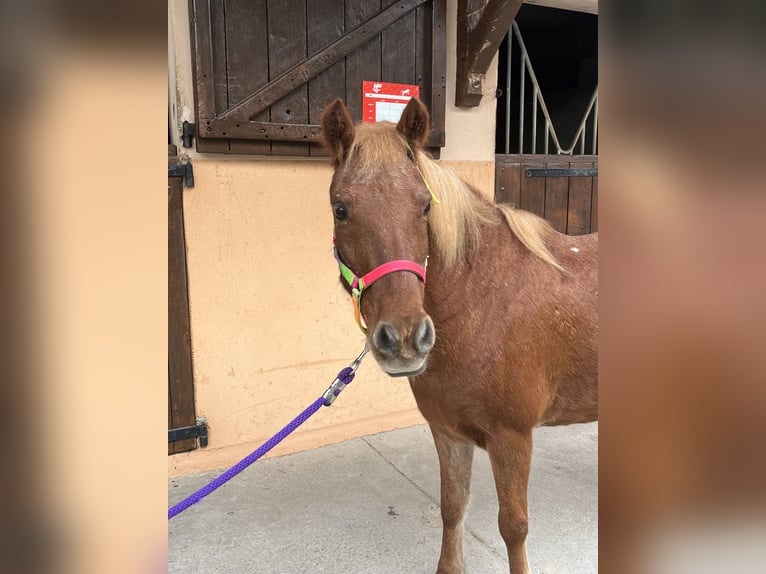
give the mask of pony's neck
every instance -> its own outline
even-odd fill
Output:
[[[553,228],[543,219],[529,212],[514,209],[508,205],[496,205],[486,199],[464,182],[452,171],[424,156],[421,160],[425,178],[430,179],[429,183],[438,197],[441,193],[445,199],[432,212],[433,216],[429,218],[430,237],[436,251],[443,261],[446,270],[463,262],[485,243],[481,236],[503,227],[510,228],[513,235],[530,253],[562,272],[566,272],[549,250],[549,243],[555,235]]]
[[[439,259],[444,269],[455,268],[466,260],[481,246],[483,233],[488,229],[503,224],[497,208],[464,182],[450,169],[421,154],[418,162],[424,177],[440,204],[432,206],[429,218],[429,237],[433,255]]]

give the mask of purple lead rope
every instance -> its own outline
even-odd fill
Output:
[[[355,373],[368,349],[367,346],[349,367],[343,369],[321,397],[317,399],[301,413],[260,447],[209,483],[200,489],[168,509],[168,521],[174,517],[198,502],[234,477],[267,453],[302,424],[323,406],[330,406],[345,387],[354,379]]]

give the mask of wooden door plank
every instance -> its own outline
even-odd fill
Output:
[[[207,0],[194,0],[193,4],[192,25],[192,48],[194,55],[195,94],[197,101],[197,109],[199,113],[199,117],[208,118],[215,116],[213,81],[212,72],[213,67],[212,60],[212,36],[210,6]]]
[[[307,0],[307,36],[308,54],[313,55],[321,50],[343,35],[345,31],[345,0]],[[341,60],[328,68],[309,81],[308,87],[309,109],[309,115],[308,124],[319,125],[322,111],[334,98],[345,98],[345,63]],[[320,144],[309,144],[309,156],[324,156],[328,155]]]
[[[168,177],[168,356],[169,416],[173,427],[188,426],[195,424],[195,412],[190,333],[190,326],[183,214],[183,179],[179,177]],[[196,448],[196,439],[186,439],[175,443],[174,453]]]
[[[377,36],[346,56],[346,105],[350,112],[355,123],[362,120],[362,82],[366,80],[381,80],[381,61],[380,38]],[[356,1],[348,1],[345,8],[346,12],[346,25],[350,28],[358,25],[370,18],[380,10],[380,0],[360,0]]]
[[[269,51],[269,86],[274,85],[274,80],[297,64],[304,62],[307,47],[306,26],[306,0],[281,0],[270,2],[268,6]],[[271,123],[287,124],[296,123],[308,124],[308,98],[307,85],[304,83],[271,105]],[[272,141],[272,155],[301,156],[308,156],[308,144]],[[227,112],[228,117],[235,117],[230,115],[237,105]]]
[[[210,15],[212,38],[211,47],[212,53],[213,86],[214,100],[214,110],[216,115],[225,112],[229,105],[227,86],[225,81],[226,73],[226,42],[225,44],[226,30],[224,0],[210,0]]]
[[[519,208],[520,204],[521,166],[520,162],[506,161],[496,161],[495,203],[508,203],[515,208]]]
[[[430,96],[431,81],[430,72],[430,62],[427,57],[431,50],[430,48],[432,39],[430,31],[430,25],[426,24],[430,21],[430,3],[417,8],[415,12],[415,83],[421,87],[421,99],[430,109],[431,105]]]
[[[206,139],[207,126],[204,122],[223,111],[228,103],[225,85],[221,85],[226,72],[225,61],[225,25],[223,17],[223,0],[194,0],[194,19],[195,79],[197,106],[197,116],[198,136],[196,140],[197,151],[219,153],[229,151],[229,139]]]
[[[568,191],[570,178],[566,177],[546,177],[545,180],[545,203],[544,207],[545,215],[545,219],[558,231],[562,233],[567,233],[568,205]],[[548,162],[545,167],[553,169],[562,168],[564,169],[569,168],[569,162]]]
[[[441,150],[438,146],[444,146],[446,138],[445,123],[446,97],[446,0],[432,0],[432,10],[431,31],[432,35],[431,58],[431,99],[430,106],[432,128],[427,145],[432,146],[432,153],[437,153]]]
[[[415,66],[416,50],[415,33],[416,15],[414,11],[407,14],[389,26],[381,32],[382,63],[381,67],[382,79],[387,82],[410,84],[416,84],[416,71]],[[399,0],[383,0],[384,9]]]
[[[227,49],[226,53],[228,100],[233,106],[243,100],[251,93],[265,86],[269,79],[267,11],[267,0],[227,0],[225,5]],[[252,141],[232,139],[230,143],[230,152],[235,153],[253,153],[263,155],[270,155],[271,143],[267,141]],[[269,122],[269,111],[265,110],[251,119],[256,121]]]
[[[569,187],[569,202],[567,228],[567,234],[572,235],[580,235],[589,233],[591,228],[590,221],[592,199],[593,177],[571,177]],[[569,167],[579,169],[593,167],[593,162],[571,162]]]
[[[172,398],[170,390],[170,385],[168,385],[168,430],[173,429],[172,410]],[[168,442],[168,455],[176,453],[175,446],[175,442]]]
[[[526,177],[525,172],[526,168],[543,168],[545,164],[536,162],[526,162],[521,165],[520,208],[533,213],[544,218],[545,208],[545,178],[539,177]]]
[[[593,178],[593,186],[591,206],[591,211],[590,232],[594,233],[598,231],[598,178],[597,176]],[[598,166],[595,162],[593,166]]]

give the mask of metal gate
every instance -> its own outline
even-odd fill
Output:
[[[519,153],[572,155],[578,153],[582,155],[588,153],[595,155],[598,153],[598,85],[594,90],[573,137],[565,148],[552,120],[525,44],[518,26],[514,20],[508,33],[506,61],[507,61],[506,80],[503,87],[505,94],[504,153],[509,155],[513,149]],[[512,69],[518,67],[519,76],[514,80]],[[514,58],[518,58],[518,65],[514,66]],[[514,142],[510,141],[512,137],[519,138]]]

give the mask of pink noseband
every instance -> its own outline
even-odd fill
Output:
[[[413,273],[419,277],[425,285],[426,279],[427,257],[425,266],[422,266],[412,261],[406,260],[397,260],[388,262],[381,265],[361,277],[352,271],[342,260],[336,247],[334,247],[334,254],[339,266],[341,274],[344,279],[350,286],[354,302],[354,308],[355,318],[362,332],[366,334],[367,330],[366,324],[361,312],[361,298],[365,288],[369,287],[373,283],[388,274],[399,271],[405,271]]]

